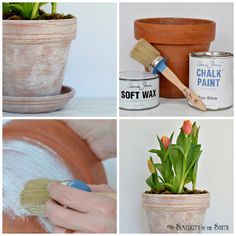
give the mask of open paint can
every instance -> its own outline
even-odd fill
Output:
[[[148,72],[134,71],[125,71],[120,73],[119,83],[120,87],[120,109],[129,110],[144,110],[154,108],[159,105],[159,76]]]
[[[195,93],[199,95],[208,110],[219,110],[228,108],[233,105],[233,54],[226,52],[195,52],[190,54],[189,67],[189,86]]]

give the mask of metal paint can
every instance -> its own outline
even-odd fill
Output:
[[[233,105],[233,54],[228,52],[215,52],[198,52],[190,53],[189,59],[189,86],[202,100],[208,110],[216,110],[227,109]]]
[[[159,76],[148,72],[134,71],[125,71],[120,73],[119,83],[120,87],[120,109],[129,110],[143,110],[155,108],[159,105]]]

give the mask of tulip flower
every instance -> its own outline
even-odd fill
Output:
[[[156,173],[156,170],[154,165],[151,159],[150,158],[147,162],[148,168],[151,173],[154,174]]]
[[[167,149],[170,144],[170,139],[166,136],[162,136],[161,141],[165,149]]]
[[[149,152],[154,154],[158,157],[158,162],[154,162],[151,155],[147,162],[148,168],[151,173],[146,180],[146,184],[150,187],[152,191],[159,192],[166,191],[177,194],[188,192],[186,185],[190,183],[192,184],[192,190],[195,191],[196,189],[197,176],[198,166],[198,162],[202,152],[201,148],[201,144],[198,143],[198,138],[200,129],[196,122],[191,123],[189,120],[185,120],[180,128],[178,136],[176,140],[177,141],[173,140],[174,131],[169,138],[165,136],[161,137],[157,136],[159,147],[159,149],[150,149]]]
[[[192,131],[192,124],[190,120],[185,120],[183,123],[182,128],[182,132],[186,135],[190,135]]]

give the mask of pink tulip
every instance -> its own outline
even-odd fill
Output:
[[[190,120],[185,120],[183,123],[182,128],[182,132],[186,135],[190,135],[192,131],[192,124]]]
[[[170,143],[170,139],[166,136],[162,136],[161,141],[165,149],[167,149]]]

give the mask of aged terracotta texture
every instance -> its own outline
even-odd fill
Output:
[[[18,113],[39,113],[56,111],[62,109],[69,101],[74,95],[75,94],[75,90],[74,89],[67,86],[63,86],[60,94],[58,95],[53,96],[35,97],[15,97],[3,96],[3,111],[7,112]]]
[[[198,228],[203,225],[206,209],[210,206],[210,193],[202,194],[189,194],[185,195],[169,194],[151,194],[143,193],[142,198],[142,204],[143,208],[145,208],[151,233],[199,233],[202,231]],[[186,226],[193,225],[197,225],[200,226],[190,230],[179,230],[176,227],[177,224]]]
[[[3,96],[22,96],[26,97],[43,96],[56,95],[60,94],[64,76],[64,72],[71,42],[76,36],[76,18],[60,20],[40,20],[36,21],[26,20],[3,20]]]
[[[40,142],[56,152],[64,161],[73,173],[74,177],[90,184],[99,184],[106,183],[106,178],[103,166],[100,160],[95,155],[86,142],[77,135],[62,121],[50,120],[20,120],[16,121],[13,121],[3,127],[3,139],[22,139],[23,137]],[[41,233],[45,231],[35,217],[27,217],[23,218],[19,217],[12,218],[4,211],[3,218],[3,233]]]
[[[134,33],[136,39],[144,38],[157,48],[166,59],[168,67],[173,71],[187,87],[189,83],[189,52],[209,51],[210,44],[215,38],[215,22],[209,20],[185,18],[148,18],[146,19],[137,19],[134,23]],[[162,76],[161,75],[160,84],[160,97],[177,98],[185,97],[178,89]]]

